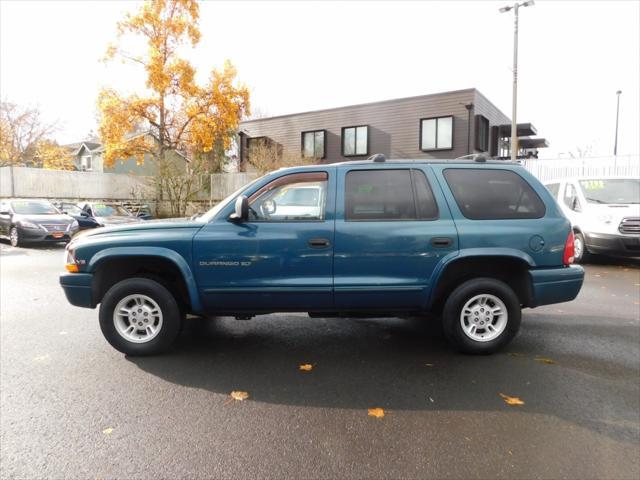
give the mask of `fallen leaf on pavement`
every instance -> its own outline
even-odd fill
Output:
[[[377,418],[383,418],[385,415],[384,410],[381,408],[370,408],[372,409],[368,409],[368,415]]]
[[[106,435],[110,435],[113,431],[114,429],[110,427],[105,429],[101,432]]]
[[[425,366],[428,367],[432,367],[435,365],[431,363],[426,363]]]
[[[536,357],[534,360],[538,362],[550,365],[558,363],[553,360],[549,358],[540,357]]]
[[[299,370],[304,371],[310,371],[313,369],[313,365],[311,364],[303,364],[299,365]]]
[[[519,406],[524,405],[524,401],[517,397],[513,397],[506,395],[502,393],[499,393],[500,397],[502,397],[505,402],[509,405],[515,406]]]
[[[232,391],[230,395],[232,399],[236,400],[237,401],[242,401],[248,398],[249,398],[249,394],[247,392],[239,391]]]
[[[522,353],[516,352],[509,352],[508,355],[515,357],[525,357],[526,355]]]

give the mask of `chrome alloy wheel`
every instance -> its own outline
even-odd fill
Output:
[[[16,227],[12,227],[10,231],[10,243],[13,247],[17,247],[18,246],[20,241],[19,238],[19,233]]]
[[[488,342],[498,337],[504,330],[508,322],[508,313],[505,304],[496,296],[489,294],[481,294],[473,297],[465,303],[460,315],[460,323],[465,334],[474,341],[483,342]]]
[[[133,343],[145,343],[150,341],[158,335],[163,325],[163,317],[162,312],[158,304],[148,296],[140,294],[134,294],[125,297],[119,301],[114,310],[113,317],[113,321],[117,332],[125,339]]]

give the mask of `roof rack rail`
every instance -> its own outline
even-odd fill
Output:
[[[368,161],[377,162],[384,162],[387,160],[386,159],[385,155],[381,153],[371,155],[368,159]]]
[[[475,153],[473,154],[466,155],[459,157],[458,157],[454,160],[472,160],[476,162],[483,163],[490,159],[490,158],[485,155],[486,154],[479,153]]]

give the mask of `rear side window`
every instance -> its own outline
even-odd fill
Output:
[[[508,170],[480,169],[446,169],[444,175],[458,206],[466,218],[477,220],[504,219],[523,219],[542,218],[545,213],[545,205],[527,182],[516,173]]]
[[[424,173],[419,170],[406,169],[390,170],[355,170],[347,173],[345,185],[345,220],[350,221],[427,220],[437,218],[438,212],[433,193]]]
[[[557,199],[559,191],[560,184],[558,183],[554,183],[546,185],[546,187],[555,199]]]

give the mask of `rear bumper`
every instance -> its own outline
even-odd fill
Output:
[[[74,306],[89,308],[95,308],[95,303],[93,302],[92,283],[93,275],[84,273],[72,273],[68,274],[60,274],[60,283],[65,293],[67,300]]]
[[[551,269],[529,270],[531,279],[532,291],[532,307],[570,301],[576,298],[582,286],[584,279],[584,269],[576,264],[571,266]]]
[[[622,235],[594,233],[584,233],[586,246],[587,250],[591,253],[598,254],[607,254],[617,256],[636,256],[640,257],[640,235]]]

